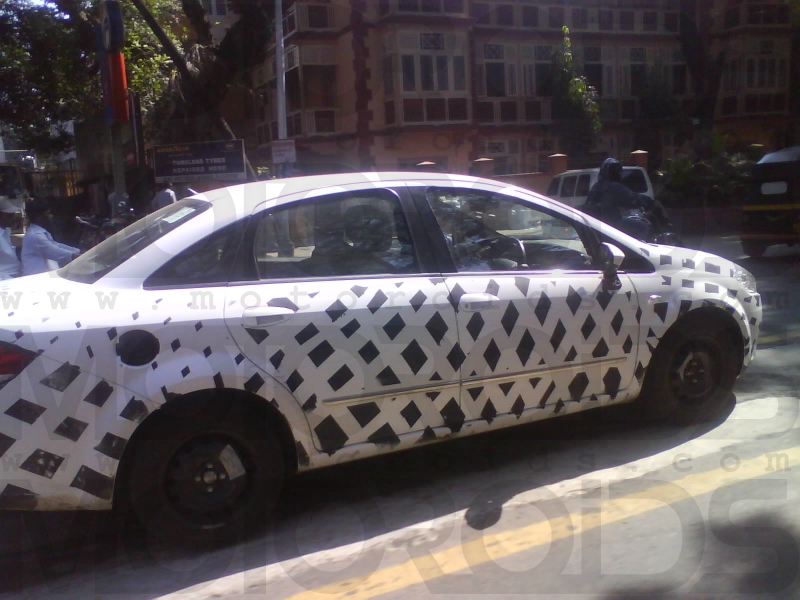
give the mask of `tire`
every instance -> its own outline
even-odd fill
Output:
[[[746,255],[752,258],[762,258],[766,251],[769,246],[765,243],[756,241],[748,240],[742,240],[742,246],[743,250]]]
[[[734,337],[719,325],[706,322],[702,323],[694,322],[686,326],[669,331],[659,344],[649,366],[645,379],[640,402],[646,420],[667,421],[678,424],[687,425],[716,416],[727,405],[739,371],[738,353],[730,351],[735,347]]]
[[[211,545],[230,543],[242,538],[265,523],[278,501],[283,483],[285,466],[281,445],[266,418],[240,408],[209,402],[190,414],[163,414],[138,443],[129,459],[124,504],[130,507],[144,527],[162,541]]]

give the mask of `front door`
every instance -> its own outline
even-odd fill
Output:
[[[512,413],[521,418],[523,413],[560,414],[617,399],[634,377],[638,336],[638,300],[629,277],[620,273],[621,290],[604,291],[601,272],[593,264],[576,224],[550,210],[515,197],[477,189],[428,188],[426,196],[443,231],[455,268],[445,279],[458,308],[459,339],[466,356],[462,369],[462,407],[468,418],[491,421],[495,416]]]
[[[373,189],[323,195],[255,213],[245,243],[245,257],[251,269],[250,280],[231,287],[224,311],[228,326],[243,354],[292,393],[308,418],[318,449],[332,454],[345,445],[364,443],[396,445],[403,434],[433,435],[433,428],[464,421],[459,406],[459,370],[453,359],[460,351],[454,310],[448,300],[447,287],[439,275],[424,272],[399,194],[390,189]]]

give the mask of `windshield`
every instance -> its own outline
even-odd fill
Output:
[[[58,274],[66,279],[82,283],[93,283],[168,233],[210,208],[210,202],[196,199],[187,199],[170,205],[134,223],[103,242],[58,271]]]

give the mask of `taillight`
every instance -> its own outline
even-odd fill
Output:
[[[29,365],[38,354],[24,349],[5,342],[0,342],[0,390],[4,386],[21,372]]]

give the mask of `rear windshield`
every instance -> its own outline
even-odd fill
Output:
[[[104,241],[58,271],[59,275],[63,278],[81,283],[94,283],[163,236],[210,208],[210,202],[196,199],[186,199],[163,208],[141,219]]]
[[[623,169],[622,182],[627,188],[634,192],[644,194],[648,192],[647,183],[643,172],[637,169]]]

